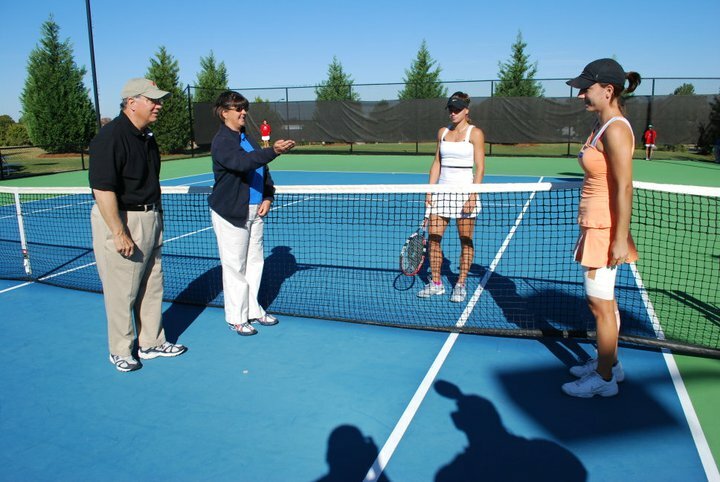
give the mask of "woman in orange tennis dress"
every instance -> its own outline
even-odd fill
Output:
[[[640,81],[639,73],[625,71],[615,60],[606,58],[590,62],[579,76],[566,83],[579,90],[578,97],[584,100],[586,109],[597,114],[597,124],[577,157],[585,173],[578,213],[578,222],[581,233],[576,246],[575,259],[583,266],[586,297],[597,324],[597,357],[582,365],[572,367],[569,372],[579,379],[561,386],[567,395],[588,398],[598,395],[608,397],[618,394],[618,383],[624,379],[624,372],[617,358],[618,336],[620,321],[618,308],[614,293],[617,266],[638,260],[638,255],[629,230],[632,205],[632,158],[635,142],[631,126],[624,115],[621,103],[621,95],[635,90]]]

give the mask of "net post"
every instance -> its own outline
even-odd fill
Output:
[[[22,253],[23,259],[23,265],[25,272],[28,277],[32,277],[32,272],[25,231],[19,192],[15,192],[14,194],[16,213]]]

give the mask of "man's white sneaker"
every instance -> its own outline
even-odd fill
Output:
[[[592,358],[584,364],[571,367],[569,371],[574,377],[581,378],[589,373],[597,370],[597,358]],[[625,378],[624,371],[619,359],[612,368],[612,374],[618,383],[623,382]]]
[[[117,370],[123,372],[128,372],[137,370],[141,368],[142,366],[139,361],[132,356],[124,356],[109,354],[109,361],[114,364]]]
[[[446,292],[443,284],[437,285],[431,280],[424,288],[417,293],[417,296],[421,298],[427,298],[436,295],[442,295]]]
[[[605,381],[597,372],[593,371],[579,379],[562,385],[563,392],[570,396],[584,398],[591,398],[596,395],[603,397],[610,397],[618,394],[618,386],[614,375],[610,381]]]

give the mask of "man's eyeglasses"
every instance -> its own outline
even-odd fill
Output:
[[[156,105],[163,105],[163,99],[152,99],[148,97],[144,96],[141,97],[143,97],[150,102]]]

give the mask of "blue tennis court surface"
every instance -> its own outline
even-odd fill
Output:
[[[707,448],[697,444],[691,432],[693,416],[683,410],[684,391],[677,392],[665,355],[656,351],[620,348],[627,376],[616,398],[580,400],[562,395],[559,386],[570,379],[566,369],[574,357],[593,352],[591,345],[569,341],[511,339],[362,325],[309,318],[283,317],[277,327],[260,327],[260,336],[241,338],[226,329],[222,309],[166,303],[165,322],[168,337],[190,347],[183,357],[147,361],[141,372],[118,374],[108,362],[103,301],[101,295],[40,285],[0,280],[0,299],[4,320],[0,325],[7,365],[0,376],[0,433],[2,473],[5,480],[160,480],[339,481],[362,480],[373,463],[383,471],[381,480],[402,481],[527,480],[596,480],[701,481],[718,475],[713,462],[700,460]],[[472,311],[511,324],[544,291],[542,266],[513,265],[511,242]],[[423,183],[427,176],[332,173],[302,173],[272,172],[277,184],[314,184]],[[415,287],[397,289],[396,273],[380,270],[380,296],[400,296],[415,301]],[[440,308],[453,324],[465,309],[438,299],[429,301],[428,314]],[[477,249],[474,270],[486,270],[497,256],[498,245]],[[619,277],[619,298],[637,296],[629,269]],[[568,306],[582,305],[574,287],[565,294]],[[167,239],[177,238],[185,230],[199,231],[200,226],[186,226],[165,234]],[[204,185],[210,179],[198,177],[169,183]],[[282,311],[283,297],[276,294],[270,311]],[[455,254],[449,254],[447,270],[456,273]],[[648,318],[627,321],[652,330]],[[306,271],[284,281],[302,283]],[[497,226],[499,246],[508,226]],[[68,265],[88,263],[80,257],[68,260]],[[165,248],[181,250],[181,239]],[[201,232],[212,244],[212,230]],[[487,182],[507,182],[518,179],[499,178]],[[273,227],[269,223],[266,236],[271,240]],[[397,229],[401,242],[407,228]],[[56,232],[69,231],[58,224]]]

